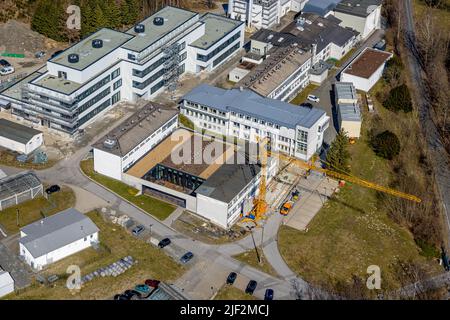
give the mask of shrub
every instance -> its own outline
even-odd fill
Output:
[[[385,131],[372,138],[371,145],[375,153],[379,156],[390,160],[399,154],[400,150],[400,142],[397,136],[393,133],[389,131]]]
[[[408,87],[404,84],[396,87],[391,90],[386,100],[384,100],[383,105],[386,108],[392,111],[397,112],[399,111],[410,112],[412,111],[412,103]]]

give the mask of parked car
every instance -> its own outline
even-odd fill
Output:
[[[6,75],[11,74],[15,72],[14,68],[11,66],[6,66],[0,69],[0,75]]]
[[[12,65],[8,62],[8,61],[4,59],[0,59],[0,66],[3,67],[7,67]]]
[[[257,282],[254,280],[250,280],[245,290],[245,293],[252,295],[254,292],[257,286]]]
[[[145,284],[140,284],[135,287],[135,291],[139,292],[141,296],[142,297],[148,297],[154,289],[149,286]]]
[[[313,108],[313,105],[311,103],[307,102],[300,104],[300,106],[309,108]]]
[[[288,215],[288,214],[292,208],[293,204],[293,202],[292,201],[289,201],[285,202],[282,206],[280,210],[280,214],[285,216]]]
[[[166,247],[166,246],[170,245],[171,241],[169,238],[165,238],[161,240],[158,244],[159,247],[162,248]]]
[[[274,294],[274,293],[273,289],[267,288],[269,289],[266,289],[264,297],[264,300],[273,300]]]
[[[132,234],[136,236],[140,235],[145,229],[146,228],[142,225],[140,225],[136,226],[132,231]]]
[[[150,286],[148,287],[152,287],[156,289],[159,286],[160,282],[159,280],[152,279],[148,279],[146,280],[145,281],[145,285]]]
[[[228,276],[226,282],[227,284],[232,285],[235,281],[237,277],[237,273],[233,272],[231,272]]]
[[[299,199],[299,192],[298,190],[294,190],[292,193],[292,198],[295,202],[296,201]]]
[[[127,290],[123,293],[123,297],[124,296],[130,300],[133,298],[136,299],[136,298],[140,298],[140,293],[134,290]]]
[[[184,254],[180,259],[180,260],[182,263],[186,263],[190,261],[193,258],[194,254],[192,252],[188,252]]]
[[[314,102],[320,102],[320,100],[317,96],[309,94],[307,97],[307,100]]]
[[[46,52],[44,51],[40,51],[36,53],[35,56],[35,57],[39,59],[45,56],[46,54]]]
[[[50,194],[60,191],[60,187],[57,185],[53,185],[49,187],[44,191],[48,194]]]
[[[123,294],[117,294],[114,296],[114,300],[129,300],[129,298]]]
[[[51,58],[53,58],[57,56],[63,52],[65,50],[59,50],[55,52],[51,55]]]

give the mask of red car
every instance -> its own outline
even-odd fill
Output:
[[[160,281],[152,279],[147,279],[145,282],[145,284],[149,286],[154,288],[158,288]]]

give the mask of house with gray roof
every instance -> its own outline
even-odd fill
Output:
[[[313,154],[321,148],[324,131],[329,127],[329,118],[324,110],[317,108],[312,108],[297,106],[278,100],[264,97],[249,89],[240,88],[227,90],[211,86],[203,83],[182,97],[180,104],[180,112],[190,119],[200,129],[227,136],[231,136],[249,142],[257,142],[258,138],[268,136],[273,151],[279,151],[304,160],[309,160]]]
[[[71,208],[45,218],[23,227],[20,231],[19,248],[21,257],[35,270],[41,270],[46,266],[92,246],[93,244],[98,243],[98,236],[99,228],[86,216],[75,209]]]
[[[44,141],[42,132],[33,128],[28,127],[15,122],[10,121],[5,119],[0,119],[0,147],[2,147],[19,153],[28,155],[38,148],[42,145]]]

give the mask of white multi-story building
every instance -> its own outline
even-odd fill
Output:
[[[39,124],[72,134],[85,126],[96,117],[121,100],[134,101],[140,98],[149,99],[166,88],[171,89],[176,87],[178,77],[185,72],[197,73],[203,71],[210,71],[221,65],[243,46],[244,34],[244,23],[210,13],[204,15],[178,8],[167,6],[124,33],[106,28],[101,29],[48,61],[46,67],[31,75],[10,88],[0,93],[1,98],[11,102],[12,113]]]
[[[308,0],[229,0],[228,5],[228,14],[231,18],[245,22],[247,26],[258,28],[269,28],[274,25],[280,23],[281,18],[289,11],[299,12]]]
[[[325,131],[329,125],[329,117],[321,109],[295,106],[282,101],[263,97],[249,89],[239,89],[225,90],[204,84],[195,88],[183,97],[180,103],[180,112],[192,120],[197,127],[213,132],[249,141],[255,143],[262,137],[267,137],[271,146],[272,150],[282,152],[303,160],[308,160],[321,148]]]
[[[150,103],[130,117],[119,126],[115,128],[93,145],[94,163],[94,170],[99,173],[118,180],[122,180],[122,173],[132,166],[134,163],[146,154],[161,141],[171,134],[178,127],[178,110],[163,107],[154,103]]]

